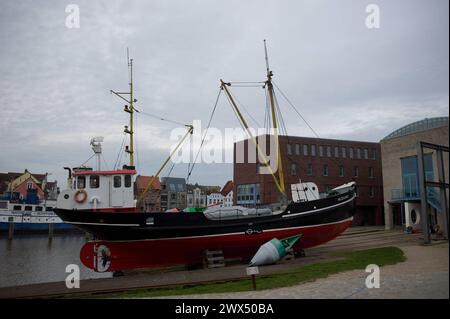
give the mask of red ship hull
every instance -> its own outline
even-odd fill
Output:
[[[156,239],[129,241],[92,241],[85,244],[80,251],[80,259],[85,266],[98,272],[109,272],[140,268],[164,267],[169,266],[194,264],[202,262],[205,250],[214,250],[219,249],[223,251],[225,259],[242,258],[252,257],[261,245],[274,238],[283,238],[301,234],[301,239],[294,247],[295,251],[319,245],[332,240],[347,229],[351,225],[353,217],[344,220],[332,223],[309,226],[304,226],[281,229],[275,229],[254,234],[245,234],[241,233],[173,238]]]

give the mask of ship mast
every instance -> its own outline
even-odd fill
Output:
[[[271,108],[272,122],[275,138],[276,147],[277,153],[278,173],[279,179],[280,191],[285,197],[285,188],[283,171],[282,166],[282,160],[279,145],[278,127],[277,122],[275,102],[274,97],[274,93],[272,81],[273,72],[269,68],[268,56],[267,51],[266,40],[264,40],[265,57],[266,63],[267,79],[266,83],[268,91]]]
[[[127,64],[128,64],[130,80],[129,85],[129,92],[116,92],[112,90],[109,92],[113,93],[120,98],[128,103],[128,104],[124,106],[124,111],[128,113],[130,117],[129,120],[129,125],[125,125],[124,132],[129,135],[129,146],[125,146],[125,150],[129,155],[129,166],[133,168],[134,166],[134,144],[133,135],[134,133],[133,126],[134,103],[138,101],[133,97],[133,59],[129,59],[129,52],[127,47]],[[123,96],[128,96],[128,100],[126,97]]]

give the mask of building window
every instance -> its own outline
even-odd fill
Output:
[[[328,165],[325,164],[323,167],[323,176],[328,176],[328,172],[329,174],[328,169]]]
[[[290,144],[287,144],[287,153],[288,155],[292,155],[292,149]]]
[[[116,188],[120,188],[121,186],[121,176],[114,176],[113,179],[113,187]]]
[[[312,163],[308,163],[307,170],[307,174],[308,176],[312,176],[313,174],[313,168]]]
[[[402,177],[403,193],[404,197],[409,198],[416,198],[420,196],[419,188],[418,173],[418,165],[416,156],[412,156],[410,157],[402,158],[401,161]],[[431,180],[433,173],[432,163],[432,159],[431,154],[424,155],[425,174],[426,180]],[[428,156],[429,160],[426,160]]]
[[[243,184],[237,186],[237,204],[256,204],[260,203],[260,198],[259,194],[260,190],[260,185],[258,184]]]
[[[33,182],[32,181],[28,181],[27,184],[27,189],[29,190],[33,188]]]
[[[331,157],[331,146],[327,146],[327,157]]]
[[[91,175],[89,179],[90,183],[90,188],[99,188],[99,183],[100,179],[98,175]]]
[[[78,189],[84,189],[86,184],[86,181],[85,176],[78,176],[77,179],[77,183]]]
[[[355,193],[356,197],[359,197],[359,186],[356,185],[355,188]]]
[[[324,150],[322,145],[320,145],[319,148],[319,156],[322,157],[324,156]]]
[[[125,182],[125,187],[127,188],[131,187],[131,183],[132,185],[131,181],[132,181],[131,175],[125,175],[125,179],[124,184]]]
[[[339,166],[339,175],[340,177],[344,177],[344,166],[340,165],[342,166]]]
[[[343,146],[341,149],[342,158],[346,158],[346,147]]]
[[[303,146],[303,155],[306,156],[308,155],[308,146],[309,145],[305,144]]]
[[[295,149],[296,155],[300,155],[300,144],[296,144],[295,147]]]
[[[373,198],[374,196],[374,187],[372,186],[370,186],[369,191],[369,197]]]
[[[297,167],[296,163],[292,163],[291,166],[291,175],[297,175]]]
[[[354,157],[354,151],[353,147],[350,147],[349,150],[349,156],[352,160]]]
[[[369,167],[369,175],[368,173],[369,178],[374,178],[374,171],[373,167]]]
[[[311,156],[316,156],[316,145],[312,144],[314,145],[311,145]]]
[[[357,153],[357,159],[361,159],[361,149],[359,148],[356,149]]]
[[[339,156],[339,150],[338,146],[335,146],[334,150],[334,154],[337,159]]]
[[[366,148],[365,147],[363,151],[364,157],[364,159],[368,159],[368,149]]]
[[[360,167],[356,166],[354,168],[354,177],[358,177],[359,175],[359,168]]]
[[[376,160],[376,149],[372,148],[371,151],[371,158],[372,160]]]

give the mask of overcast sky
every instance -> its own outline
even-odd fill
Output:
[[[318,134],[325,138],[378,141],[395,129],[425,117],[448,116],[449,96],[449,13],[448,0],[420,1],[405,0],[373,1],[350,0],[270,1],[167,1],[18,1],[0,1],[0,171],[22,171],[26,168],[35,173],[50,172],[50,178],[64,183],[65,173],[62,167],[79,165],[91,156],[90,137],[105,136],[104,155],[109,168],[113,166],[122,141],[124,125],[128,119],[121,100],[110,94],[109,90],[128,90],[126,48],[129,47],[135,68],[135,93],[138,109],[184,123],[202,120],[205,127],[217,95],[221,78],[227,81],[264,81],[265,73],[263,39],[267,39],[270,63],[275,82],[296,106]],[[141,115],[136,115],[137,165],[141,174],[149,175],[155,172],[169,151],[169,135],[176,125]],[[257,122],[264,124],[265,95],[261,88],[234,88],[234,93]],[[232,166],[228,164],[198,165],[191,178],[192,182],[221,185],[232,176]],[[279,95],[280,106],[290,135],[315,136]],[[240,126],[226,100],[222,95],[212,126],[221,129]],[[380,6],[380,29],[366,28],[366,6],[372,2]],[[80,28],[67,28],[65,7],[71,3],[78,4],[80,11]],[[175,165],[172,176],[186,177],[187,164]]]

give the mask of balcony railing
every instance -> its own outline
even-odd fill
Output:
[[[406,191],[403,189],[392,189],[391,192],[391,200],[394,201],[420,200],[421,200],[421,196],[419,192],[416,192]],[[438,210],[440,210],[440,202],[439,195],[433,188],[427,187],[427,200],[430,205],[434,208]]]

